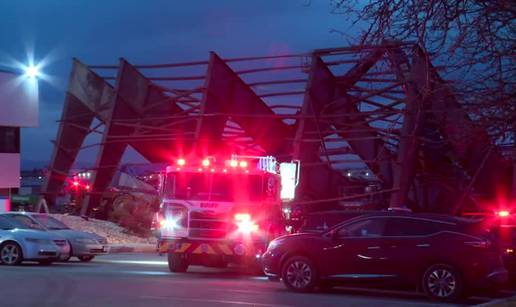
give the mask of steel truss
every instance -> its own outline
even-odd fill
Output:
[[[342,172],[348,168],[367,167],[381,184],[384,198],[383,206],[398,207],[409,206],[429,211],[456,212],[472,205],[472,194],[480,194],[492,197],[511,182],[511,166],[505,164],[486,132],[474,124],[430,61],[423,49],[409,43],[389,42],[379,46],[363,46],[315,50],[311,53],[223,59],[213,51],[207,61],[153,65],[132,65],[123,58],[118,65],[86,65],[75,59],[47,179],[42,192],[50,202],[61,191],[72,166],[89,133],[102,133],[93,178],[93,188],[86,198],[89,210],[98,206],[120,164],[124,152],[129,145],[151,162],[168,162],[172,157],[194,152],[201,154],[215,152],[274,155],[283,160],[299,159],[303,167],[297,203],[317,203],[326,200],[350,199],[350,195],[341,195],[341,188],[350,184]]]

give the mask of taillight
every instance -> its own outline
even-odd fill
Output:
[[[259,227],[256,223],[251,220],[251,216],[249,214],[245,213],[237,213],[239,214],[235,214],[234,218],[237,226],[237,230],[240,232],[245,233],[249,233],[253,232],[258,231]]]
[[[510,214],[510,212],[506,210],[499,210],[501,211],[497,211],[496,214],[499,217],[508,217]]]
[[[491,246],[491,242],[488,240],[482,240],[480,241],[470,241],[464,242],[465,245],[478,248],[488,248]]]

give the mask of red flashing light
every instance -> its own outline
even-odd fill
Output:
[[[79,182],[75,181],[74,180],[73,184],[76,188],[77,187],[79,186]]]
[[[86,185],[85,188],[86,190],[90,190],[91,186],[90,188],[90,185]]]
[[[233,167],[237,167],[238,165],[238,161],[234,160],[231,160],[230,162],[230,166]]]
[[[210,161],[208,159],[204,159],[202,162],[202,164],[204,167],[208,167],[210,165]]]
[[[246,168],[248,165],[247,161],[240,161],[239,166],[242,168]]]
[[[185,159],[181,158],[176,161],[177,165],[182,166],[184,166],[186,163]]]
[[[510,212],[506,210],[501,210],[497,212],[496,211],[496,215],[499,217],[508,217],[510,214]]]

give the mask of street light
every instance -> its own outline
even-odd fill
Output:
[[[29,77],[30,78],[37,78],[39,76],[40,72],[39,73],[39,68],[36,66],[35,66],[32,65],[25,68],[25,75]]]

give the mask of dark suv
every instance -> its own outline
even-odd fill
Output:
[[[429,214],[416,214],[393,212],[378,212],[359,216],[339,224],[320,234],[310,233],[302,233],[285,236],[272,241],[262,258],[264,271],[270,278],[281,278],[288,289],[301,292],[309,291],[318,286],[330,286],[336,283],[362,283],[370,284],[378,282],[384,285],[392,283],[399,285],[410,285],[422,290],[430,297],[441,300],[454,300],[471,289],[483,289],[502,284],[507,281],[507,272],[503,264],[499,249],[489,241],[488,236],[476,223],[471,223],[458,218]]]

